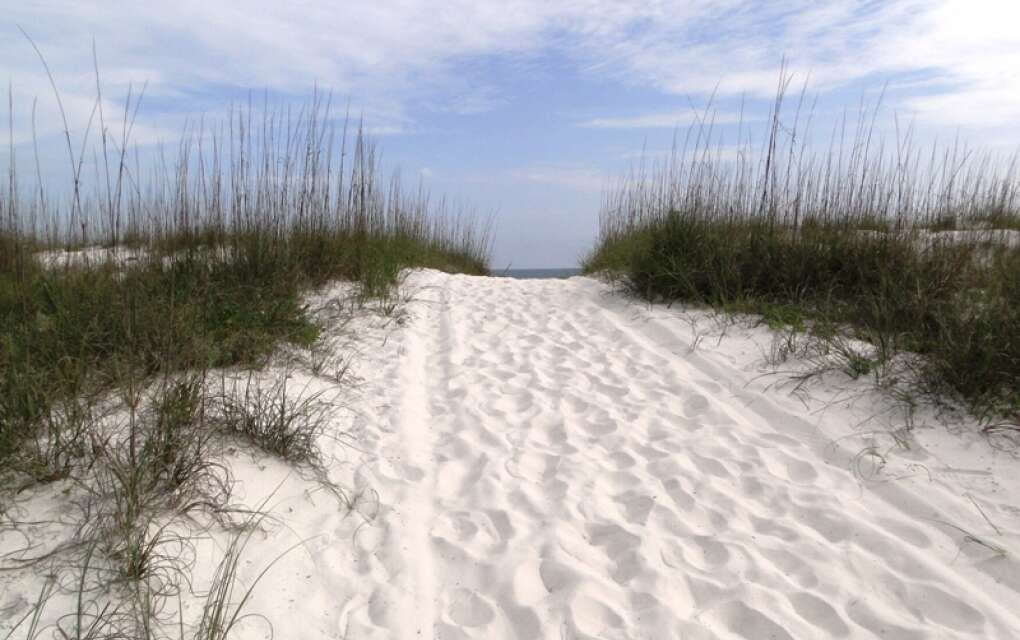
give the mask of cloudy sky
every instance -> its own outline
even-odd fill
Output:
[[[1020,5],[1016,0],[797,0],[766,2],[735,0],[520,0],[226,1],[120,2],[0,1],[0,51],[15,103],[14,144],[31,147],[30,105],[37,98],[37,136],[54,173],[63,169],[54,150],[61,130],[45,73],[18,27],[28,32],[46,55],[75,130],[87,119],[95,98],[91,43],[95,40],[107,109],[116,110],[131,83],[148,83],[135,141],[142,145],[175,140],[186,117],[223,114],[231,100],[243,100],[252,89],[285,101],[308,96],[314,86],[331,90],[364,119],[380,143],[388,166],[422,179],[433,191],[447,194],[497,216],[495,267],[571,266],[592,243],[603,185],[641,156],[661,152],[711,96],[723,131],[742,103],[746,120],[764,117],[784,57],[797,82],[809,79],[820,128],[830,126],[843,110],[886,88],[882,116],[912,120],[924,136],[961,136],[977,147],[1020,147]]]

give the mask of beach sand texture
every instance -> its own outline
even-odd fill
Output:
[[[908,449],[894,447],[888,433],[903,420],[864,381],[818,382],[799,398],[763,365],[770,330],[745,324],[712,334],[710,313],[633,303],[597,279],[517,280],[414,271],[403,280],[399,291],[410,298],[399,318],[360,318],[350,332],[360,344],[355,389],[333,388],[346,406],[335,428],[348,435],[323,442],[331,477],[358,497],[354,514],[346,511],[311,479],[269,456],[240,449],[227,457],[238,483],[237,498],[253,506],[269,496],[274,519],[251,540],[239,573],[243,585],[251,584],[268,562],[293,546],[256,587],[237,638],[279,638],[518,639],[881,638],[1020,638],[1020,476],[1015,455],[996,449],[971,426],[955,433],[917,414]],[[42,576],[10,575],[0,580],[0,610],[23,611],[38,591]],[[215,536],[195,543],[195,584],[208,579],[226,543]],[[43,488],[22,507],[41,521],[67,510],[57,488]],[[294,372],[292,388],[329,392],[330,383],[307,372]],[[185,618],[198,611],[202,601],[184,599]],[[320,291],[317,303],[339,294]]]
[[[366,606],[349,617],[346,637],[473,638],[1011,638],[1020,634],[1020,578],[1014,553],[998,554],[968,540],[953,525],[987,534],[1017,552],[1016,488],[992,480],[996,459],[985,441],[966,443],[941,430],[928,434],[932,449],[957,447],[952,466],[915,441],[900,478],[892,466],[875,482],[863,482],[852,463],[861,445],[835,446],[832,438],[849,432],[850,409],[815,413],[787,394],[755,390],[755,355],[739,335],[691,352],[691,329],[678,312],[629,304],[601,283],[588,278],[524,281],[417,272],[403,286],[414,294],[406,325],[390,339],[398,358],[378,371],[378,391],[393,410],[372,445],[379,456],[372,482],[381,494],[382,510],[373,524],[379,545],[369,563]],[[996,537],[975,505],[1002,530]],[[960,464],[983,465],[966,474]]]

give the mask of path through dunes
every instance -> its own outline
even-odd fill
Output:
[[[365,382],[375,409],[365,415],[366,476],[380,494],[382,511],[361,535],[374,541],[359,563],[364,606],[347,608],[344,637],[459,638],[944,638],[1020,638],[1018,517],[1012,497],[981,472],[971,477],[924,449],[911,451],[911,462],[928,473],[864,484],[850,471],[854,449],[833,447],[831,434],[850,430],[840,410],[812,413],[789,395],[756,391],[748,364],[761,355],[740,351],[738,337],[691,351],[692,333],[678,313],[646,314],[592,279],[522,280],[453,276],[428,271],[412,273],[403,287],[414,295],[404,326],[388,337],[390,357]],[[960,533],[992,534],[976,504],[1001,532],[994,540],[1009,551],[999,556]]]

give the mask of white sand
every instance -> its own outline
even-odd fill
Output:
[[[73,250],[55,249],[37,252],[33,255],[45,268],[69,268],[101,265],[112,262],[121,267],[129,266],[139,261],[147,255],[143,249],[135,249],[127,247],[110,247],[92,246],[81,249]]]
[[[284,523],[253,539],[244,573],[248,580],[297,539],[307,541],[273,568],[247,608],[271,621],[277,638],[568,638],[1020,638],[1020,460],[967,431],[954,434],[920,411],[906,449],[894,447],[889,431],[903,424],[894,404],[835,373],[796,398],[778,376],[762,376],[762,358],[770,346],[768,330],[732,326],[720,337],[707,314],[631,304],[594,279],[524,280],[456,276],[424,271],[411,274],[402,289],[413,296],[403,326],[364,319],[358,327],[363,352],[356,371],[364,381],[339,424],[352,438],[327,444],[333,478],[362,493],[355,514],[345,514],[330,497],[277,461],[240,452],[231,461],[249,504],[279,486],[272,504]],[[25,578],[0,585],[0,612],[38,588]],[[250,618],[238,638],[268,638],[266,621]],[[216,547],[199,550],[198,572],[207,571]],[[313,390],[330,384],[309,374],[303,377]]]

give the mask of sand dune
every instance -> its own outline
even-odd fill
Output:
[[[1020,638],[1020,488],[1015,457],[965,429],[954,434],[920,411],[913,433],[896,435],[911,448],[895,448],[887,431],[900,425],[896,407],[849,378],[824,380],[799,397],[762,372],[770,332],[734,324],[722,335],[707,313],[634,305],[594,279],[530,280],[467,277],[418,270],[405,279],[401,291],[411,296],[402,321],[361,319],[355,328],[361,352],[356,371],[362,382],[336,427],[350,436],[323,444],[331,461],[330,475],[359,497],[352,514],[278,460],[237,451],[230,460],[244,499],[253,504],[274,490],[272,508],[282,524],[253,539],[241,577],[249,583],[276,554],[303,540],[259,586],[246,610],[264,617],[246,619],[239,637],[266,638],[270,621],[276,638],[603,639],[740,638]],[[196,583],[215,562],[221,541],[196,549]],[[4,583],[4,602],[32,596],[36,585]],[[294,388],[329,389],[329,383],[306,372],[294,374]]]
[[[375,400],[392,409],[373,430],[370,479],[381,495],[382,512],[370,525],[376,542],[363,578],[364,608],[351,610],[344,628],[350,638],[639,638],[1016,637],[1020,630],[1016,490],[991,478],[1015,462],[985,444],[931,429],[871,482],[863,483],[852,462],[863,447],[857,440],[833,447],[860,406],[831,406],[821,415],[780,391],[761,391],[751,329],[691,352],[692,328],[680,312],[631,306],[593,279],[518,281],[417,272],[404,285],[415,294],[407,324],[390,339],[397,359],[377,369]],[[980,533],[1008,551],[1004,556],[971,541],[961,531]],[[978,504],[1002,532],[996,535],[974,506]],[[982,464],[968,475],[960,464]],[[927,451],[924,438],[945,451]],[[938,455],[963,455],[943,462]]]

